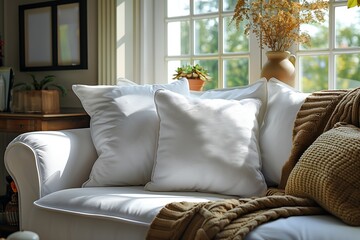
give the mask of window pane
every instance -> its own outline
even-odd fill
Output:
[[[241,58],[237,59],[230,59],[224,60],[224,87],[231,87],[248,85],[249,83],[249,58]]]
[[[218,0],[194,0],[194,13],[197,14],[209,13],[214,12],[218,12]],[[171,0],[173,1],[175,0]]]
[[[169,83],[173,81],[173,75],[175,74],[175,70],[179,67],[190,64],[190,61],[188,60],[174,60],[172,61],[168,61],[168,69],[167,78]]]
[[[237,1],[238,0],[223,0],[223,10],[226,11],[233,11],[235,8]]]
[[[205,68],[208,72],[209,76],[211,77],[211,81],[209,81],[204,85],[203,89],[204,91],[206,90],[218,88],[218,60],[196,60],[195,59],[194,64],[199,64]]]
[[[167,3],[167,15],[168,17],[185,16],[190,15],[190,0],[175,0],[177,1],[172,0],[168,0]]]
[[[244,30],[245,22],[240,23],[240,29],[237,29],[236,25],[234,24],[229,24],[231,20],[231,17],[225,17],[223,26],[224,26],[223,32],[224,40],[224,45],[223,43],[224,49],[224,53],[247,52],[249,51],[249,40],[248,36],[244,34]]]
[[[336,47],[340,48],[355,47],[360,47],[360,8],[351,8],[349,9],[345,6],[341,7],[336,7],[335,12],[335,25],[336,31],[335,29],[336,39]]]
[[[337,77],[336,80],[336,88],[339,89],[355,88],[360,87],[360,54],[344,54],[340,55],[337,55],[335,61]]]
[[[195,20],[195,54],[206,54],[217,53],[218,51],[218,18],[211,18],[207,19]]]
[[[299,66],[300,74],[299,78],[301,82],[303,92],[311,92],[326,89],[328,89],[328,56],[322,55],[317,56],[303,56],[299,57]]]
[[[326,13],[325,18],[325,22],[321,23],[303,24],[302,24],[300,28],[302,32],[305,32],[309,34],[311,38],[310,46],[302,44],[301,43],[300,48],[301,50],[306,49],[310,50],[309,49],[313,50],[318,49],[328,49],[329,47],[329,18],[328,13]]]
[[[189,40],[189,35],[190,27],[189,21],[180,21],[178,22],[172,22],[168,23],[168,55],[171,56],[176,56],[184,54],[187,55],[190,53]]]

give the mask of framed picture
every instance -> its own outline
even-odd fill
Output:
[[[81,69],[87,69],[87,18],[86,14],[87,10],[86,4],[86,0],[60,0],[24,5],[19,6],[19,17],[20,37],[19,41],[20,45],[20,71],[26,71],[60,70]]]

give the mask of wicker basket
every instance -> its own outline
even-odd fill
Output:
[[[60,95],[58,90],[30,90],[28,91],[17,91],[13,92],[12,101],[12,112],[27,113],[41,113],[45,114],[54,113],[60,113]]]

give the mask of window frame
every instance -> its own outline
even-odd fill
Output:
[[[256,38],[250,34],[249,39],[249,52],[245,53],[223,53],[223,28],[225,27],[223,23],[223,18],[229,16],[233,16],[233,11],[223,11],[223,1],[219,0],[219,12],[215,13],[195,14],[193,12],[193,0],[190,0],[190,15],[183,17],[179,17],[167,18],[167,0],[155,0],[155,5],[156,13],[154,17],[155,28],[154,29],[156,33],[154,37],[155,47],[154,45],[155,68],[156,68],[155,72],[159,73],[156,77],[155,82],[163,83],[170,82],[167,63],[169,60],[190,59],[191,64],[193,64],[194,59],[199,60],[210,59],[214,59],[218,60],[218,88],[223,88],[224,78],[223,61],[227,59],[231,59],[235,57],[249,57],[249,84],[253,83],[259,79],[262,64],[262,55]],[[219,21],[218,38],[219,36],[218,53],[209,55],[205,54],[194,54],[193,48],[194,44],[193,31],[194,33],[194,21],[198,19],[218,17]],[[167,40],[167,22],[184,19],[186,18],[190,19],[190,36],[191,40],[190,49],[190,55],[167,56],[168,49]]]
[[[336,41],[335,37],[335,8],[338,6],[345,6],[348,2],[344,0],[329,0],[329,49],[313,50],[301,50],[298,45],[294,45],[288,50],[297,56],[296,67],[296,71],[295,88],[301,90],[302,90],[302,86],[299,62],[300,57],[305,56],[312,56],[327,55],[329,58],[329,67],[327,75],[328,79],[328,89],[334,89],[336,86],[336,72],[335,59],[337,55],[345,53],[347,54],[351,53],[360,54],[360,47],[357,47],[345,49],[335,48]],[[159,83],[168,83],[167,68],[166,60],[171,59],[166,55],[167,51],[167,46],[166,17],[166,0],[154,0],[154,32],[156,33],[154,37],[154,60],[155,78],[154,82]],[[253,83],[260,78],[261,69],[267,59],[265,54],[267,50],[260,48],[256,38],[250,33],[250,55],[249,84]],[[223,78],[222,63],[223,58],[220,58],[219,65],[219,77]],[[219,9],[222,9],[222,3],[219,4]],[[222,34],[221,28],[218,34]],[[224,55],[225,58],[232,55]],[[219,79],[219,83],[223,81]],[[234,56],[239,56],[235,54]]]
[[[341,54],[352,54],[350,53],[360,54],[360,47],[340,48],[336,46],[336,30],[335,11],[336,7],[347,6],[347,1],[343,0],[329,0],[329,6],[328,10],[329,12],[329,20],[328,24],[329,36],[328,49],[306,49],[302,50],[299,46],[296,46],[296,54],[297,60],[304,56],[328,56],[328,89],[336,89],[336,82],[337,78],[336,69],[336,62],[335,57]],[[302,77],[301,71],[301,67],[298,60],[296,63],[296,88],[302,91],[303,89],[301,75]]]

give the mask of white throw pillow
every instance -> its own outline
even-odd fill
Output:
[[[280,81],[272,77],[268,82],[267,86],[268,88],[268,96],[267,111],[265,116],[264,123],[260,131],[260,145],[262,156],[262,171],[267,181],[270,186],[278,185],[280,181],[282,168],[285,162],[289,157],[292,145],[292,131],[296,115],[308,94],[302,93],[294,89]]]
[[[201,98],[202,99],[229,99],[238,100],[246,98],[256,98],[261,100],[262,104],[260,110],[258,119],[261,126],[266,110],[267,100],[268,97],[267,92],[267,82],[266,78],[261,78],[256,82],[252,84],[245,86],[230,88],[218,89],[201,92],[193,93],[192,91],[192,96]]]
[[[79,98],[84,108],[91,117],[90,123],[92,139],[98,154],[99,155],[93,166],[89,179],[83,186],[87,187],[91,186],[136,185],[145,185],[150,179],[156,147],[159,121],[156,112],[154,101],[154,94],[156,90],[164,88],[185,95],[189,95],[188,80],[182,79],[169,84],[161,85],[101,86],[96,86],[74,85],[73,90]]]
[[[158,90],[155,95],[155,102],[160,123],[158,146],[151,181],[144,187],[149,191],[190,191],[211,192],[246,197],[263,195],[267,187],[261,171],[260,155],[258,145],[258,133],[259,129],[257,117],[261,106],[261,100],[252,98],[240,100],[208,99],[190,98],[165,90]]]

